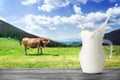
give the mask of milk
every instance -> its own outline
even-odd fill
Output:
[[[104,35],[105,31],[105,28],[108,21],[110,17],[110,16],[109,14],[102,26],[101,25],[98,29],[94,30],[90,30],[86,29],[84,25],[82,23],[82,30],[80,34],[82,42],[82,46],[79,56],[79,58],[82,70],[84,73],[100,73],[102,72],[104,67],[105,55],[102,45],[103,42],[110,43],[108,44],[112,45],[111,41],[107,40],[103,40]],[[110,50],[111,55],[110,58],[112,55],[112,46],[111,48],[111,52]]]

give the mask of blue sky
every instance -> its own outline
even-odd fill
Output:
[[[120,0],[11,0],[0,0],[0,19],[5,21],[25,31],[36,35],[42,37],[48,37],[51,39],[56,40],[60,40],[70,38],[80,38],[79,34],[81,30],[81,26],[80,23],[83,23],[87,28],[91,29],[95,29],[99,27],[104,21],[107,15],[113,10],[112,16],[111,17],[106,28],[106,32],[109,32],[113,30],[118,29],[120,28]],[[115,4],[118,4],[118,7],[114,7]]]

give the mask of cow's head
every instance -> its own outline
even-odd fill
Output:
[[[46,45],[47,44],[51,41],[50,40],[49,38],[44,38],[43,43],[44,44]]]

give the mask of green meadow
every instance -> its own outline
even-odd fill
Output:
[[[43,53],[42,55],[38,55],[37,53],[37,49],[29,49],[28,51],[28,55],[25,55],[24,53],[24,49],[23,45],[20,45],[20,44],[17,40],[4,38],[0,38],[0,68],[80,68],[81,66],[80,67],[79,56],[78,58],[79,54],[79,53],[81,49],[81,47],[56,47],[52,48],[52,47],[43,48]],[[114,46],[113,51],[113,55],[112,59],[109,59],[109,46],[105,46],[103,47],[105,52],[106,52],[106,56],[105,65],[104,63],[105,68],[120,68],[120,46]]]

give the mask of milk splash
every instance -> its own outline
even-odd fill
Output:
[[[103,70],[105,58],[105,54],[102,46],[102,43],[108,43],[110,46],[110,59],[112,56],[112,51],[113,47],[111,46],[113,46],[111,41],[107,40],[103,40],[104,35],[105,31],[105,28],[109,19],[110,19],[111,13],[112,15],[113,9],[111,12],[107,17],[102,26],[101,25],[98,29],[94,30],[90,30],[86,29],[84,25],[82,23],[81,25],[82,27],[81,28],[82,30],[80,34],[82,42],[82,46],[81,51],[79,55],[80,63],[81,63],[82,71],[85,73],[101,73]],[[115,4],[115,7],[119,6],[117,5],[119,4]]]

